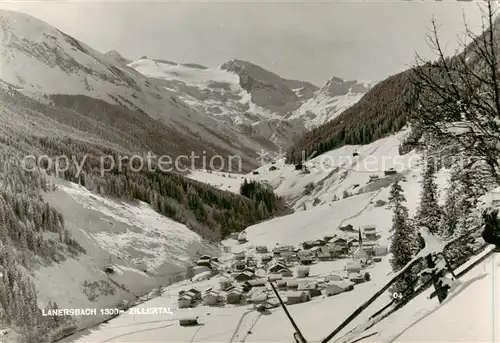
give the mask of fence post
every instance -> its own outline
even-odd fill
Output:
[[[434,259],[438,255],[430,254],[426,256],[427,267],[432,270],[431,271],[431,277],[433,286],[438,297],[439,303],[442,303],[446,298],[448,294],[448,292],[447,288],[441,285],[439,285],[439,278],[444,275],[442,275],[442,270],[438,273],[436,273],[436,268],[435,270],[436,265]]]

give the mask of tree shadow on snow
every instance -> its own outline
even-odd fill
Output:
[[[462,283],[453,292],[449,293],[447,298],[443,302],[430,311],[408,326],[399,333],[386,342],[393,342],[406,332],[408,330],[435,312],[440,309],[447,304],[454,298],[463,291],[474,283],[484,278],[490,274],[484,273]]]

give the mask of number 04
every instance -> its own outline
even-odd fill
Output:
[[[393,299],[400,299],[402,298],[402,294],[397,292],[396,292],[392,294]]]

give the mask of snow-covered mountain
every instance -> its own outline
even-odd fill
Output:
[[[251,95],[252,102],[273,112],[281,113],[286,113],[295,109],[300,106],[303,101],[311,98],[318,89],[318,87],[307,82],[292,80],[287,80],[254,64],[245,61],[237,60],[232,60],[221,65],[221,69],[237,74],[239,77],[239,85]]]
[[[310,98],[297,109],[289,114],[288,118],[293,119],[299,119],[305,122],[308,129],[321,125],[333,119],[338,115],[361,99],[361,97],[373,87],[374,83],[353,81],[345,81],[337,77],[333,77],[319,90]]]
[[[327,121],[329,114],[317,112],[321,119],[298,115],[287,118],[288,114],[317,97],[328,103],[325,87],[317,93],[319,88],[307,82],[284,79],[275,74],[248,62],[233,60],[216,69],[209,68],[193,63],[181,64],[174,62],[144,57],[134,61],[128,60],[115,51],[103,54],[42,21],[24,14],[0,10],[1,65],[1,80],[16,87],[21,92],[31,97],[42,99],[49,95],[84,95],[91,99],[98,99],[144,114],[174,130],[187,140],[198,143],[199,150],[208,150],[215,153],[241,156],[246,165],[251,167],[258,165],[256,154],[263,150],[275,153],[286,148],[313,123]],[[334,112],[346,107],[359,97],[351,90],[340,99],[338,94],[332,94]]]
[[[55,211],[63,215],[65,229],[87,252],[29,269],[35,284],[40,307],[55,300],[60,308],[113,308],[127,300],[130,304],[155,287],[170,285],[178,276],[188,278],[186,266],[205,253],[220,257],[214,272],[196,267],[192,281],[183,281],[156,293],[156,297],[138,307],[171,309],[173,313],[145,315],[126,314],[79,335],[66,338],[65,342],[102,341],[176,341],[206,342],[221,341],[292,341],[292,330],[282,310],[273,309],[264,321],[252,305],[217,307],[200,306],[188,310],[178,308],[178,292],[189,287],[217,289],[222,274],[226,275],[236,253],[253,251],[255,246],[296,245],[327,236],[357,237],[357,232],[347,234],[339,228],[351,223],[354,227],[375,225],[380,235],[379,244],[386,249],[391,240],[392,213],[387,206],[391,183],[400,179],[411,215],[418,207],[423,159],[415,150],[401,156],[398,149],[407,134],[404,130],[364,145],[344,146],[308,160],[301,171],[281,159],[254,168],[245,175],[195,169],[184,177],[161,178],[158,174],[120,174],[116,177],[78,178],[79,185],[50,176],[57,187],[35,196],[37,203],[51,205],[46,218],[54,217]],[[19,180],[6,177],[17,156],[31,152],[75,154],[108,151],[112,154],[144,149],[150,146],[210,149],[215,152],[238,154],[251,161],[261,149],[276,151],[287,146],[304,130],[326,123],[362,97],[372,84],[331,78],[321,89],[307,82],[285,79],[249,62],[232,60],[217,68],[145,57],[130,61],[115,51],[102,54],[45,23],[23,14],[0,11],[1,70],[0,79],[0,190],[8,195],[0,210],[9,209],[12,216],[9,225],[19,230],[21,237],[33,227],[28,206],[24,220],[23,193],[19,198],[13,197],[27,175],[22,172]],[[372,281],[360,284],[352,291],[291,306],[291,311],[308,338],[318,341],[383,286],[392,275],[388,255],[368,267]],[[226,240],[220,245],[205,241],[195,230],[205,224],[211,230],[222,225],[233,228],[238,224],[232,214],[238,206],[241,212],[256,217],[268,210],[238,195],[213,189],[239,193],[243,180],[255,180],[269,186],[296,211],[292,215],[254,220],[244,231],[249,242],[237,245],[234,240]],[[431,319],[433,306],[423,295],[399,313],[405,314],[381,323],[371,331],[379,340],[389,341],[400,335],[406,340],[422,341],[437,338],[422,336],[430,321],[415,322],[426,315]],[[316,281],[331,273],[344,273],[345,257],[331,261],[314,263],[311,267],[311,280]],[[497,282],[492,273],[482,273],[478,266],[470,279],[465,279],[464,286],[485,277],[475,285],[482,294],[477,311],[486,311],[486,283]],[[178,318],[197,315],[203,325],[192,328],[178,326]],[[449,170],[443,168],[436,177],[441,194],[446,189]],[[105,316],[77,317],[80,326],[88,326],[103,320]],[[448,316],[442,309],[451,304],[455,314],[462,305],[451,300],[433,313],[441,318]],[[365,324],[370,313],[366,312],[343,331]],[[51,241],[57,235],[44,231],[44,239]],[[384,306],[388,301],[382,297],[373,307]],[[329,316],[329,327],[318,319]],[[142,197],[152,205],[129,198]],[[19,244],[15,251],[28,249]]]

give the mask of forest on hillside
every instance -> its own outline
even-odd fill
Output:
[[[119,161],[121,157],[137,155],[136,151],[130,152],[128,144],[120,145],[131,136],[145,154],[148,147],[166,148],[166,141],[157,145],[140,131],[133,132],[133,120],[124,126],[119,125],[108,132],[101,130],[92,131],[92,127],[99,127],[99,123],[74,112],[30,99],[12,89],[0,88],[0,101],[2,105],[0,113],[0,321],[23,333],[21,342],[39,342],[50,341],[53,334],[61,334],[64,330],[74,328],[74,323],[70,317],[43,317],[39,308],[35,286],[27,271],[41,265],[48,265],[61,262],[69,258],[76,258],[87,253],[66,228],[64,215],[44,201],[43,195],[56,189],[54,177],[77,183],[98,194],[115,197],[132,202],[139,200],[149,204],[158,212],[174,220],[185,224],[192,230],[209,240],[217,241],[232,232],[239,231],[260,221],[289,212],[283,201],[270,190],[257,185],[253,191],[240,194],[219,190],[207,184],[191,180],[178,173],[168,172],[147,168],[142,169],[133,163],[125,164],[120,168],[102,164],[103,156]],[[70,161],[86,161],[80,174],[76,164],[62,166],[65,170],[57,170],[54,158],[65,156]],[[26,166],[25,156],[32,156],[44,162]],[[48,308],[57,308],[57,303],[50,302]]]
[[[334,119],[306,133],[291,147],[287,151],[287,162],[292,163],[297,163],[312,155],[316,156],[345,145],[357,145],[367,144],[401,130],[407,123],[406,109],[412,92],[410,79],[411,69],[392,76],[377,84],[355,104],[347,109]]]

